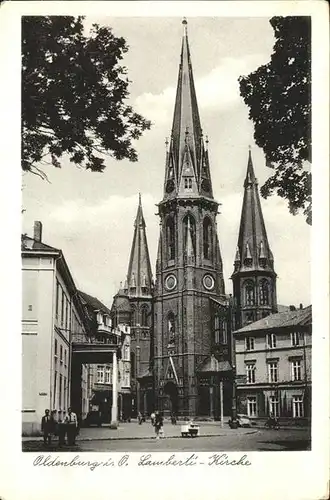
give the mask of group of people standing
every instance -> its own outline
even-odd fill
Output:
[[[52,436],[53,437],[57,435],[59,440],[58,443],[61,448],[65,443],[65,439],[67,436],[67,444],[71,446],[75,444],[76,437],[78,432],[78,421],[76,413],[72,412],[72,408],[68,408],[68,411],[63,420],[56,420],[56,412],[55,410],[50,413],[49,409],[45,409],[45,414],[42,418],[41,423],[41,429],[43,434],[44,444],[47,446],[51,445]]]

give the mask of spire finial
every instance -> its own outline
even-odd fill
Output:
[[[142,203],[141,200],[141,194],[139,191],[139,205],[140,207]]]

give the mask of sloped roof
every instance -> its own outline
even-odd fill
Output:
[[[131,312],[131,308],[129,299],[126,292],[124,290],[120,289],[116,295],[114,296],[112,305],[111,310],[113,312],[119,311],[123,312]]]
[[[147,240],[146,231],[146,226],[143,214],[141,196],[139,193],[139,201],[137,213],[134,225],[134,231],[127,276],[127,285],[129,292],[136,296],[146,296],[142,289],[146,288],[151,294],[152,282],[152,274]]]
[[[110,309],[106,306],[98,299],[84,292],[80,291],[78,291],[79,294],[83,300],[95,310],[99,310],[102,312],[110,315]]]
[[[254,331],[267,330],[291,327],[296,326],[307,326],[312,324],[312,305],[308,306],[308,307],[291,311],[292,310],[272,314],[268,316],[246,326],[233,333],[237,334],[244,333]]]
[[[54,247],[48,245],[42,242],[37,241],[30,237],[26,235],[22,235],[21,242],[21,250],[23,251],[36,250],[40,250],[56,252],[61,252],[60,250]]]
[[[235,260],[235,269],[232,277],[242,272],[249,272],[257,270],[265,270],[274,274],[273,261],[273,256],[269,244],[259,195],[258,182],[255,175],[252,161],[251,150],[249,152],[246,177],[244,183],[244,195],[242,207],[239,234]],[[248,265],[247,259],[250,261]],[[263,262],[261,265],[261,258]]]

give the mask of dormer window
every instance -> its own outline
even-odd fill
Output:
[[[245,266],[249,267],[252,266],[252,258],[250,250],[248,243],[247,242],[245,251],[244,262]]]
[[[185,190],[190,190],[188,191],[192,190],[192,178],[189,177],[185,177],[184,180],[184,186]]]

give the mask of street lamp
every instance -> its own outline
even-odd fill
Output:
[[[140,411],[140,384],[138,378],[140,370],[140,346],[136,346],[136,391],[137,412],[137,415]]]
[[[117,383],[117,350],[115,349],[113,353],[113,361],[112,382],[112,400],[111,417],[111,421],[110,428],[115,429],[117,429],[118,425],[118,411],[117,400],[118,396],[117,390],[118,392]]]

